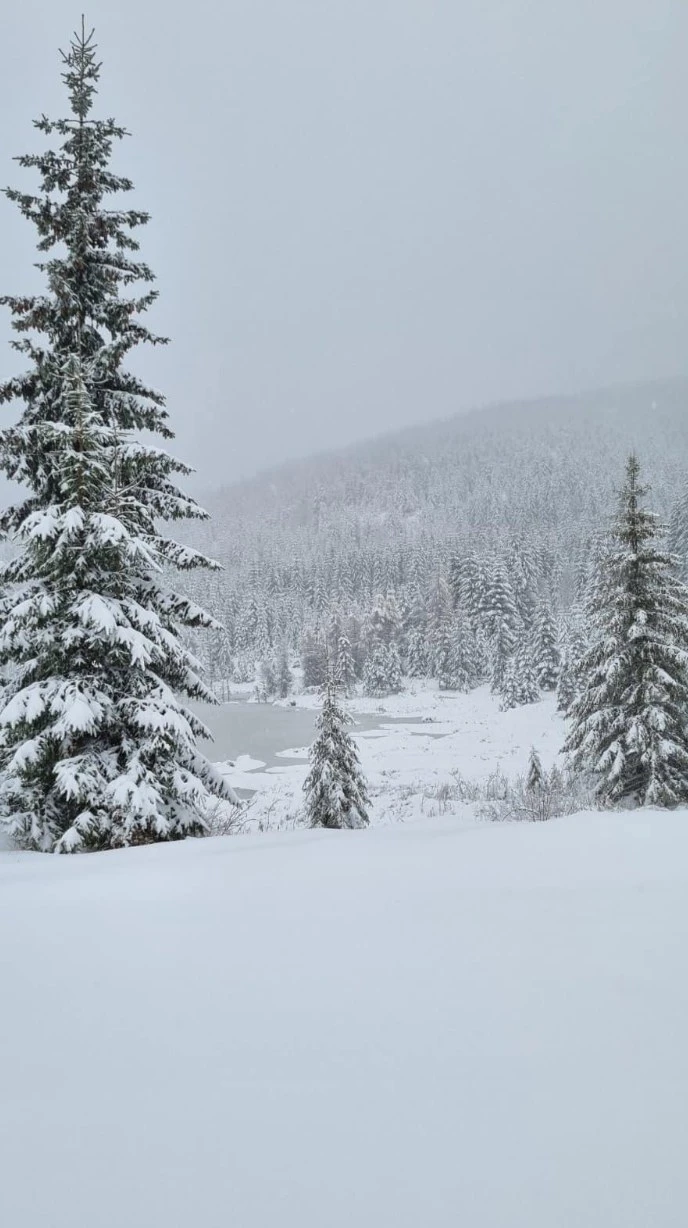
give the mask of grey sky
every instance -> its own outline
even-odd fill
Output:
[[[118,165],[137,182],[137,202],[154,214],[143,238],[143,254],[157,272],[162,296],[153,321],[175,344],[143,360],[147,374],[167,392],[180,453],[200,469],[196,487],[216,484],[281,460],[401,425],[436,418],[478,402],[688,371],[688,9],[687,0],[233,0],[182,4],[175,0],[99,0],[88,7],[104,63],[100,107],[132,130]],[[24,0],[3,10],[3,71],[1,78],[0,182],[31,183],[9,159],[30,147],[32,117],[64,110],[58,56],[80,14],[63,0]],[[1,289],[15,293],[34,285],[32,228],[0,200]],[[5,318],[0,323],[0,374],[16,369]]]

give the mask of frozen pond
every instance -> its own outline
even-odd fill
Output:
[[[201,743],[202,751],[215,761],[234,760],[241,755],[248,755],[265,763],[266,767],[285,766],[285,761],[278,756],[280,752],[294,748],[304,749],[304,757],[314,737],[316,712],[295,707],[286,707],[234,701],[216,707],[202,704],[193,706],[213,733],[215,741]],[[395,720],[383,714],[355,715],[353,725],[349,726],[351,732],[356,733],[395,723],[408,724],[410,719],[406,717]]]

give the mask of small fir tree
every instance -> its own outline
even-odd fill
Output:
[[[318,733],[309,753],[310,769],[304,785],[306,817],[310,826],[337,829],[345,828],[354,829],[367,826],[369,821],[367,787],[361,770],[355,745],[346,728],[350,719],[338,703],[335,681],[330,673],[324,688],[322,709],[316,721]]]
[[[531,793],[542,788],[544,775],[543,769],[540,757],[534,745],[530,751],[528,767],[526,779],[526,787]]]
[[[601,560],[590,610],[594,640],[582,660],[580,670],[581,691],[571,708],[572,727],[565,746],[573,769],[592,774],[599,799],[608,802],[630,801],[639,804],[674,806],[688,797],[688,589],[674,576],[675,559],[659,547],[659,529],[655,516],[642,506],[648,489],[640,485],[638,458],[630,455],[608,552]]]

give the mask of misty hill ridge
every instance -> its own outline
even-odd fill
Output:
[[[294,534],[328,538],[331,547],[344,524],[375,534],[410,533],[504,532],[537,527],[549,535],[578,511],[586,531],[597,514],[604,514],[611,492],[620,482],[623,459],[631,447],[638,450],[653,488],[653,505],[666,516],[685,482],[688,469],[688,379],[676,378],[564,396],[500,404],[358,443],[338,451],[293,461],[210,494],[203,500],[213,519],[200,529],[200,536],[225,563],[244,553],[236,536],[248,533],[259,552]]]

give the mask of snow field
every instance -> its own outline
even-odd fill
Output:
[[[0,1101],[0,1222],[16,1228],[272,1228],[419,1228],[648,1228],[683,1228],[688,1202],[686,1079],[688,896],[687,812],[590,813],[543,824],[465,824],[448,817],[354,832],[299,831],[183,843],[75,858],[0,853],[3,1011],[0,1015],[3,1091]]]

